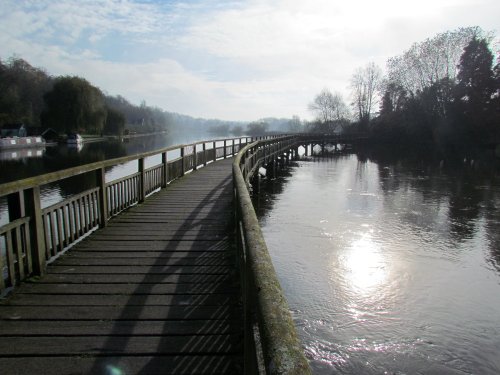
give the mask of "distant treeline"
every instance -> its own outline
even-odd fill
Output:
[[[12,57],[4,61],[0,60],[0,127],[9,124],[24,123],[27,127],[52,128],[61,134],[73,132],[92,134],[148,133],[168,130],[171,133],[188,133],[192,136],[207,137],[219,137],[263,134],[268,131],[285,132],[290,130],[290,119],[278,119],[270,118],[250,123],[197,118],[166,111],[160,108],[148,106],[144,101],[139,105],[134,105],[120,95],[112,96],[106,94],[83,78],[74,76],[51,76],[45,70],[34,67],[20,57]]]
[[[60,133],[78,132],[96,134],[121,134],[127,125],[130,130],[141,133],[165,130],[171,122],[168,114],[160,109],[146,106],[144,102],[139,106],[133,105],[122,97],[105,95],[102,91],[83,78],[72,76],[52,77],[45,70],[34,67],[24,60],[17,57],[12,57],[5,61],[0,61],[0,127],[7,124],[22,123],[29,127],[51,128]]]

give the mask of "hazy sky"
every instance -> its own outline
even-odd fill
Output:
[[[324,88],[343,93],[347,99],[349,79],[355,69],[373,60],[383,68],[388,57],[400,54],[415,42],[421,41],[438,33],[464,26],[480,26],[485,30],[498,32],[500,25],[500,0],[348,0],[344,1],[330,0],[217,0],[170,1],[134,0],[0,0],[0,57],[3,61],[14,54],[55,75],[79,75],[113,96],[119,94],[138,105],[142,100],[166,110],[199,117],[249,121],[265,117],[290,117],[295,114],[305,118],[311,117],[307,107],[315,95]]]

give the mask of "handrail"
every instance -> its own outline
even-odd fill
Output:
[[[70,168],[59,171],[52,172],[37,176],[31,177],[16,181],[0,184],[0,197],[9,194],[14,193],[20,190],[47,184],[66,178],[100,169],[117,165],[132,161],[149,157],[168,152],[195,146],[201,144],[233,141],[244,139],[246,143],[252,137],[235,137],[235,138],[200,141],[188,144],[180,144],[142,153],[100,161]]]
[[[152,151],[88,164],[7,183],[0,184],[0,197],[6,196],[8,201],[8,212],[10,223],[0,227],[0,247],[5,246],[6,257],[0,256],[0,294],[29,277],[44,275],[47,261],[61,252],[68,246],[97,228],[106,226],[108,219],[134,204],[143,202],[148,195],[166,186],[170,182],[188,172],[218,159],[232,156],[253,138],[247,137],[234,138],[209,140],[171,146]],[[47,184],[85,173],[94,184],[92,188],[82,191],[60,202],[43,209],[41,208],[40,187]],[[105,180],[105,168],[131,161],[137,161],[139,171],[109,182]],[[145,158],[161,154],[161,163],[149,168],[145,168]],[[168,152],[179,150],[180,156],[168,159]]]
[[[289,307],[277,277],[247,188],[248,180],[261,164],[272,158],[276,158],[294,147],[298,139],[294,137],[285,137],[268,141],[258,141],[244,147],[236,156],[232,166],[233,172],[235,207],[235,220],[239,251],[240,269],[242,273],[242,282],[244,301],[245,331],[245,369],[250,368],[254,371],[247,373],[266,374],[311,374],[310,368],[302,350],[290,312]],[[264,364],[259,363],[259,346],[261,346]]]

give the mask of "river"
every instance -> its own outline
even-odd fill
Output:
[[[500,374],[500,178],[498,171],[468,160],[452,163],[436,161],[380,159],[352,154],[342,154],[327,158],[319,157],[303,159],[285,170],[277,179],[265,182],[255,202],[263,232],[279,278],[290,305],[300,338],[315,374]]]

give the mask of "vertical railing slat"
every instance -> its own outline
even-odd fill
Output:
[[[58,245],[59,251],[62,251],[64,247],[64,240],[62,223],[63,219],[62,213],[62,209],[58,209],[55,211],[57,226],[58,240]]]
[[[18,281],[24,280],[25,276],[25,269],[24,264],[25,262],[23,248],[23,243],[21,239],[21,227],[19,226],[15,228],[16,247],[17,269]]]
[[[0,251],[0,292],[1,292],[5,289],[6,285],[5,280],[3,274],[4,274],[4,270],[3,272],[5,266],[4,263],[4,258]],[[0,238],[2,237],[1,235]]]
[[[56,255],[57,251],[57,245],[56,230],[57,220],[53,217],[56,215],[53,211],[49,214],[50,222],[51,245],[50,252],[51,256],[52,256]]]
[[[30,276],[31,275],[33,271],[32,252],[31,241],[29,231],[29,225],[25,224],[24,226],[23,224],[23,230],[25,246],[25,250],[26,264],[27,272]]]
[[[15,286],[15,266],[14,268],[15,261],[13,249],[12,233],[13,232],[9,231],[6,234],[6,249],[7,271],[7,285],[10,286]]]

